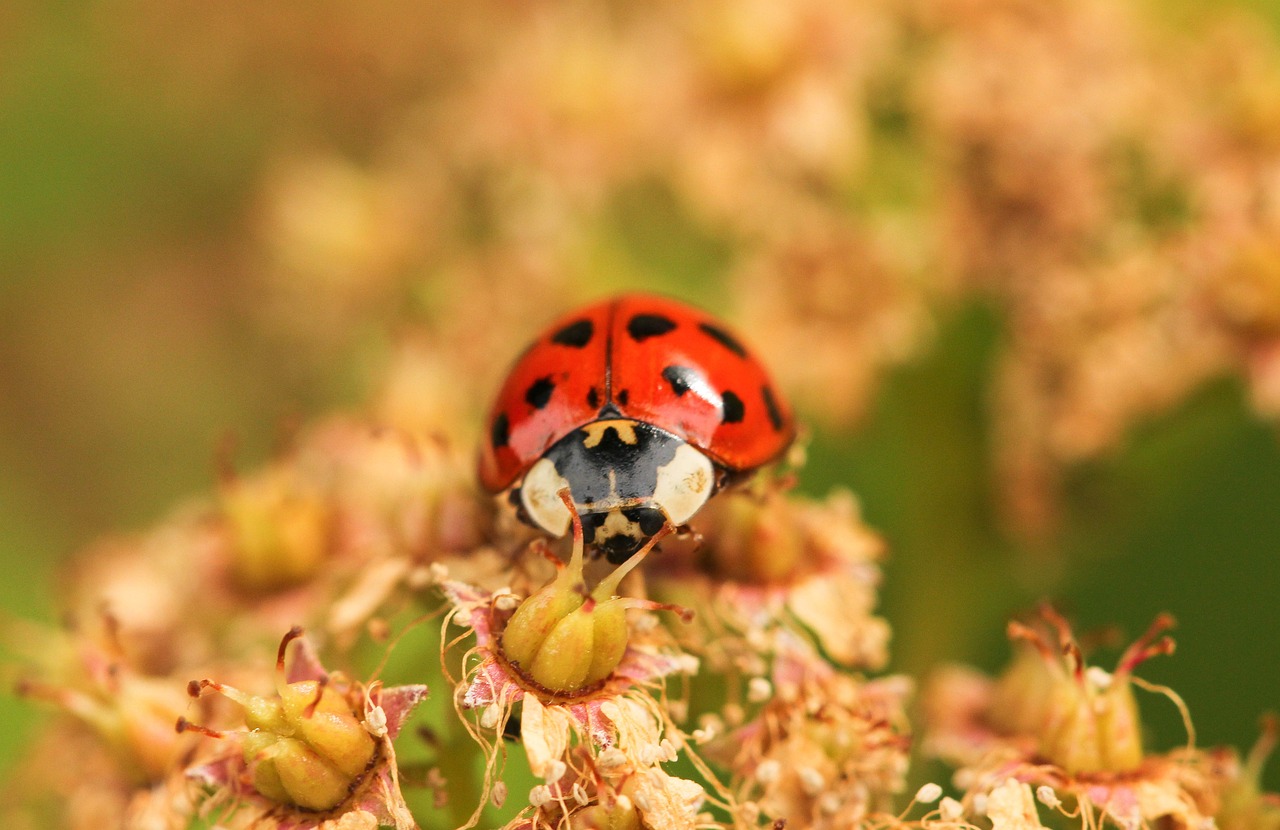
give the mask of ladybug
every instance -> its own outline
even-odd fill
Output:
[[[663,297],[626,293],[581,309],[560,319],[530,345],[508,373],[490,413],[479,461],[479,479],[494,494],[506,492],[523,520],[559,538],[569,530],[573,516],[561,494],[566,488],[582,525],[584,540],[616,564],[626,560],[663,529],[683,527],[714,493],[782,455],[795,437],[791,408],[777,392],[766,371],[738,337],[715,318],[691,306]]]

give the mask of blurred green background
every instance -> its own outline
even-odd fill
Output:
[[[250,208],[264,170],[278,149],[317,143],[361,159],[377,136],[376,115],[388,100],[425,92],[400,78],[369,82],[364,107],[358,68],[329,62],[322,48],[293,64],[242,55],[230,81],[201,85],[201,61],[217,57],[182,48],[207,22],[176,5],[142,33],[128,30],[154,8],[18,1],[0,5],[0,604],[8,615],[53,619],[57,568],[78,548],[106,532],[147,526],[186,495],[209,490],[213,481],[213,447],[224,433],[238,436],[244,465],[266,458],[284,421],[360,404],[375,385],[401,327],[415,323],[430,295],[412,287],[380,293],[320,343],[278,330],[259,313]],[[975,300],[940,310],[936,338],[918,358],[890,373],[865,420],[847,432],[817,429],[802,487],[815,494],[841,483],[859,494],[867,518],[890,542],[882,609],[895,628],[892,669],[920,673],[941,660],[963,660],[993,670],[1005,660],[1004,621],[1049,593],[1085,628],[1115,623],[1134,636],[1162,609],[1178,617],[1178,653],[1145,666],[1143,676],[1178,690],[1191,708],[1201,744],[1251,745],[1262,712],[1280,709],[1280,449],[1276,427],[1250,415],[1241,382],[1225,377],[1132,431],[1122,450],[1069,471],[1062,533],[1039,545],[1020,544],[1001,530],[990,458],[991,366],[1007,335],[999,309]],[[600,244],[653,287],[707,301],[723,289],[715,244],[702,239],[658,193],[606,209]],[[0,697],[0,768],[11,763],[40,709]],[[1176,711],[1165,700],[1143,696],[1156,747],[1170,747],[1184,740]],[[649,251],[648,241],[686,238],[690,245],[666,256]],[[423,61],[448,62],[448,52],[434,43]],[[1258,2],[1254,6],[1276,21],[1280,5]],[[1266,773],[1271,789],[1280,787],[1280,763]],[[347,86],[333,97],[319,77]],[[155,38],[172,40],[163,48],[137,49]],[[334,6],[316,13],[341,22]],[[1194,2],[1177,11],[1195,17]]]

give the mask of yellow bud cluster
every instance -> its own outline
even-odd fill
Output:
[[[252,775],[254,787],[264,796],[278,802],[314,810],[327,810],[341,803],[373,759],[377,745],[341,694],[314,681],[301,681],[281,688],[279,699],[251,698],[246,702],[246,724],[250,730],[243,743],[244,757]]]
[[[600,596],[600,587],[591,595],[585,596],[580,581],[569,568],[563,571],[555,581],[524,601],[508,623],[502,637],[503,653],[526,677],[547,690],[560,693],[573,693],[595,685],[608,677],[619,664],[625,652],[628,638],[624,599]]]
[[[277,467],[250,479],[228,478],[221,490],[221,503],[234,575],[241,587],[253,592],[268,592],[305,582],[316,573],[329,550],[333,516],[330,504],[319,494],[300,489],[287,468]]]
[[[637,600],[614,596],[622,578],[641,562],[661,534],[615,570],[588,593],[584,583],[584,544],[575,513],[574,546],[570,564],[559,572],[555,580],[522,602],[506,625],[501,638],[502,651],[507,660],[527,679],[547,691],[562,694],[576,693],[602,682],[618,667],[626,651],[628,640],[626,609],[637,605]],[[565,492],[566,506],[573,510]]]

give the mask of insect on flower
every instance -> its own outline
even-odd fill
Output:
[[[580,309],[556,322],[528,348],[511,369],[492,408],[479,462],[480,481],[493,493],[506,493],[523,520],[559,538],[569,531],[572,513],[558,494],[568,488],[586,540],[615,564],[627,560],[652,539],[683,525],[715,494],[782,455],[796,435],[790,407],[777,393],[762,364],[719,321],[685,304],[655,296],[627,294]]]

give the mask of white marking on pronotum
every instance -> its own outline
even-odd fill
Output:
[[[710,460],[703,454],[688,444],[682,444],[676,451],[672,460],[658,469],[654,501],[663,511],[672,525],[677,526],[684,524],[704,505],[710,496],[714,482],[714,469]]]
[[[542,528],[556,537],[564,536],[568,530],[571,522],[569,510],[559,496],[560,491],[569,487],[569,483],[560,474],[551,460],[543,457],[533,465],[525,476],[520,493],[521,500],[530,517]]]

